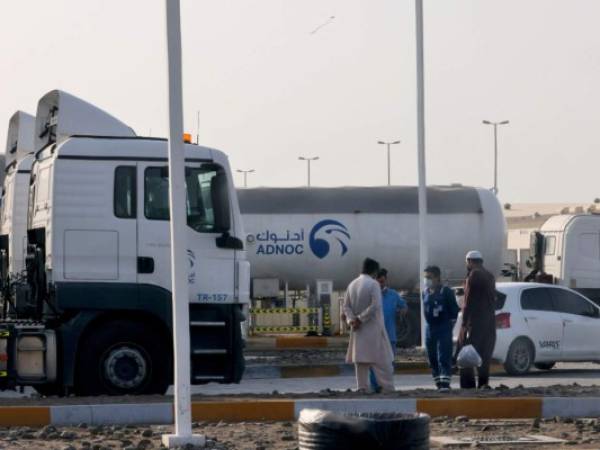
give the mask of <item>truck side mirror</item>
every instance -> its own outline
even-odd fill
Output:
[[[231,228],[230,201],[229,196],[229,188],[226,174],[223,172],[219,172],[211,180],[211,195],[215,224],[215,231],[218,232],[227,233]]]

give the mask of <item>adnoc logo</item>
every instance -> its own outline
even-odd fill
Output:
[[[313,227],[310,233],[309,240],[310,249],[318,258],[323,259],[330,253],[332,244],[335,246],[339,245],[341,250],[340,256],[344,256],[348,250],[348,245],[351,238],[346,226],[335,220],[328,219],[319,222]]]

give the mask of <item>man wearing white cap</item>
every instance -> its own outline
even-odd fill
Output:
[[[495,317],[495,303],[496,293],[494,276],[483,267],[483,255],[478,251],[474,250],[467,253],[466,258],[468,273],[465,285],[462,325],[458,341],[459,347],[470,344],[474,346],[482,359],[482,365],[478,369],[477,387],[481,389],[489,389],[489,368],[496,340]],[[460,382],[461,388],[471,389],[476,387],[474,369],[460,369]]]

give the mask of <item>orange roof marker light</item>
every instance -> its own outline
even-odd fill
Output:
[[[184,133],[183,135],[183,139],[184,143],[188,143],[191,144],[192,142],[192,137],[190,133]]]

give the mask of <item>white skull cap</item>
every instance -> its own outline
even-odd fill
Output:
[[[483,260],[483,257],[480,251],[474,250],[470,251],[466,254],[466,260]]]

